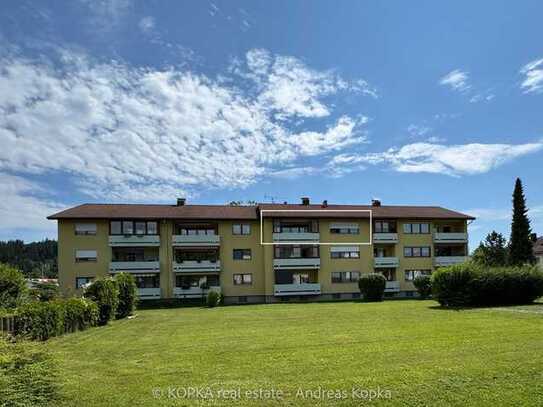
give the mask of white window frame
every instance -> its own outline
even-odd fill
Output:
[[[95,250],[76,250],[75,255],[75,261],[78,262],[96,262],[97,260],[97,251]]]
[[[84,222],[80,222],[75,224],[75,234],[78,235],[96,235],[97,233],[97,225],[96,223]]]

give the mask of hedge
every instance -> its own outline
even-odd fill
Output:
[[[215,291],[211,290],[207,293],[206,301],[206,305],[211,308],[212,307],[218,306],[220,303],[221,298],[220,294]]]
[[[78,330],[84,330],[90,327],[97,326],[99,314],[98,305],[94,302],[85,298],[70,298],[62,303],[64,307],[64,324],[65,332],[72,332]]]
[[[99,314],[98,325],[106,325],[108,321],[114,319],[119,302],[119,290],[117,282],[112,278],[106,277],[108,278],[100,278],[93,281],[84,291],[84,297],[94,301],[98,306]]]
[[[543,271],[531,266],[515,267],[485,268],[471,262],[440,269],[433,274],[431,279],[433,296],[441,305],[454,307],[471,306],[514,305],[529,304],[543,295]]]
[[[386,285],[386,281],[385,277],[381,274],[377,273],[369,273],[361,276],[358,283],[362,295],[365,300],[370,301],[383,301],[384,292]]]
[[[137,295],[137,286],[134,278],[131,274],[127,273],[120,273],[115,276],[115,280],[117,284],[119,292],[118,296],[119,300],[118,305],[116,312],[116,318],[119,319],[132,315],[135,309],[138,298]]]
[[[420,275],[416,277],[415,278],[413,282],[413,283],[421,299],[425,299],[429,297],[431,294],[431,277],[427,275]]]

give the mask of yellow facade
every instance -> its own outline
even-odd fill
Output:
[[[332,272],[358,272],[362,274],[382,271],[374,265],[374,250],[380,247],[385,257],[397,258],[399,262],[393,269],[394,281],[400,285],[398,295],[414,291],[413,283],[406,281],[405,272],[411,270],[436,270],[434,232],[445,230],[454,233],[467,233],[467,220],[438,220],[396,219],[398,243],[379,243],[360,245],[371,241],[369,219],[318,219],[320,268],[293,270],[293,274],[300,273],[308,275],[312,283],[320,284],[320,294],[310,297],[316,299],[348,298],[359,291],[357,282],[332,282]],[[260,220],[219,220],[208,220],[217,225],[217,232],[220,237],[219,249],[220,269],[218,273],[221,291],[228,302],[246,301],[277,301],[275,289],[277,272],[274,268],[274,245],[261,245],[261,231]],[[112,248],[109,242],[109,220],[84,219],[58,219],[59,254],[59,281],[64,295],[79,294],[74,285],[77,277],[103,277],[109,275],[109,268],[112,257]],[[160,299],[175,298],[176,276],[174,269],[174,220],[158,220],[160,247],[145,250],[146,258],[158,252],[159,263]],[[335,222],[355,224],[359,227],[359,234],[335,234],[330,232],[330,225]],[[336,246],[358,247],[359,258],[332,258],[331,253]],[[403,229],[404,223],[430,223],[429,234],[406,234]],[[430,257],[406,257],[403,250],[407,247],[430,247]],[[75,223],[96,223],[96,235],[76,235]],[[273,242],[273,220],[266,217],[263,221],[263,242]],[[97,253],[96,261],[76,262],[76,250],[91,250]],[[250,249],[251,258],[237,260],[233,258],[233,249]],[[251,284],[235,285],[234,274],[251,274]],[[236,224],[250,225],[250,235],[235,235],[232,228]],[[186,275],[204,275],[207,273],[182,273]],[[467,255],[467,240],[464,244]]]

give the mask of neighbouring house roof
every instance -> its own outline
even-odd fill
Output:
[[[318,205],[286,204],[270,204],[265,203],[254,206],[205,205],[184,205],[180,206],[172,205],[126,204],[83,204],[49,216],[48,219],[118,219],[122,218],[147,219],[236,219],[244,220],[259,219],[261,210],[263,217],[343,218],[369,218],[369,212],[343,212],[355,210],[372,210],[372,217],[377,218],[442,219],[458,219],[471,220],[475,218],[465,214],[440,207],[428,206],[386,206],[354,205],[330,205],[326,206]]]
[[[539,237],[534,244],[534,248],[533,248],[535,256],[543,256],[543,237]]]

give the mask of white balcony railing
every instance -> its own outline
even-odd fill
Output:
[[[398,281],[387,281],[386,284],[385,288],[385,292],[399,292],[400,290],[400,282]]]
[[[316,258],[277,258],[273,260],[274,269],[320,269],[320,258]]]
[[[302,295],[319,295],[321,292],[321,287],[319,283],[304,283],[300,284],[274,284],[274,295],[277,296]]]
[[[220,235],[214,235],[208,234],[210,235],[173,235],[173,246],[220,246]]]
[[[391,268],[398,267],[399,265],[399,261],[398,257],[375,257],[374,260],[374,267],[377,268]]]
[[[136,261],[132,262],[124,261],[114,261],[110,263],[109,268],[109,272],[112,273],[126,272],[131,273],[139,273],[160,272],[160,265],[159,261]]]
[[[373,242],[376,243],[397,243],[398,241],[398,234],[396,233],[373,233]]]
[[[219,260],[215,261],[205,260],[200,261],[183,261],[179,263],[175,262],[173,264],[173,270],[180,273],[185,272],[220,272],[221,268],[221,264]]]
[[[128,246],[135,247],[147,247],[160,246],[160,235],[109,235],[109,246],[116,247]]]
[[[191,287],[187,288],[177,287],[174,288],[174,298],[198,298],[206,296],[209,291],[214,291],[220,294],[221,292],[221,286],[212,286],[207,289],[203,289],[199,287]]]
[[[139,298],[143,300],[146,299],[157,299],[161,298],[161,289],[159,288],[138,288],[138,294]]]
[[[434,261],[436,266],[447,266],[466,262],[469,258],[466,256],[435,256]]]
[[[320,238],[320,234],[311,232],[283,232],[279,233],[273,233],[272,237],[274,242],[318,242]]]
[[[466,243],[468,240],[468,234],[466,233],[434,233],[434,242],[437,243]]]

